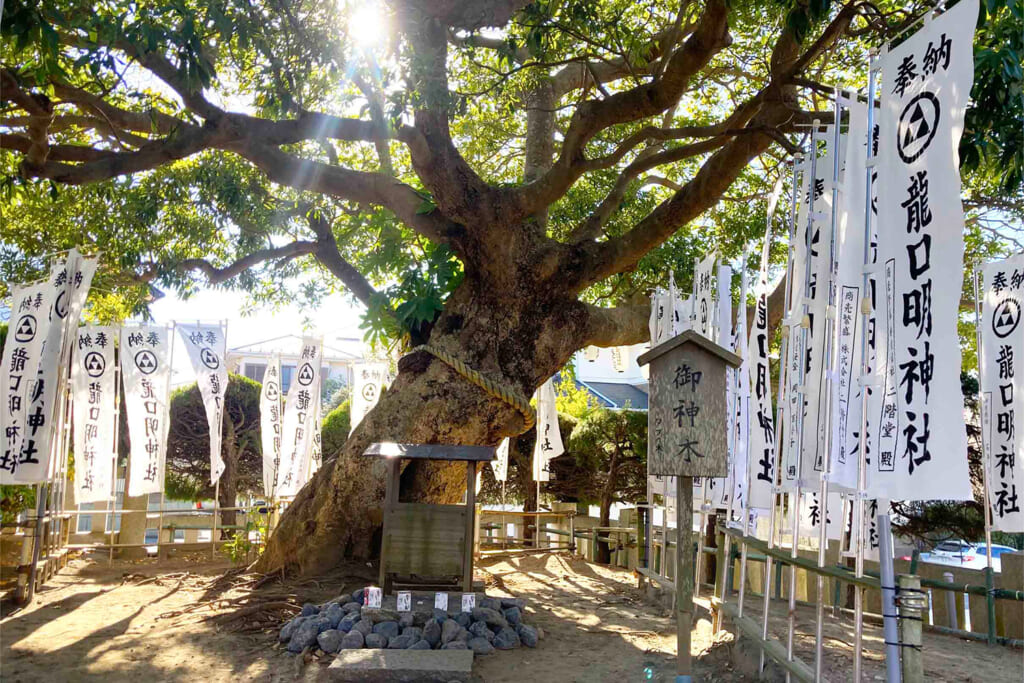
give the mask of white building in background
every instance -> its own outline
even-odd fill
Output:
[[[230,372],[243,375],[258,382],[262,382],[263,375],[270,359],[275,353],[280,354],[281,364],[282,393],[287,394],[295,371],[298,365],[302,339],[301,335],[290,334],[231,348],[227,352],[227,367]],[[322,359],[323,365],[323,379],[335,379],[347,387],[352,385],[352,365],[363,362],[362,351],[362,340],[351,338],[326,336],[324,340]]]
[[[648,410],[649,383],[648,366],[640,367],[636,359],[650,347],[648,343],[629,346],[606,348],[588,347],[576,353],[573,360],[577,384],[591,393],[603,407],[614,408],[631,408],[637,410]]]

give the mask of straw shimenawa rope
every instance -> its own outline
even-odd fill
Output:
[[[521,413],[526,423],[526,428],[529,429],[535,425],[535,414],[527,399],[515,390],[490,379],[473,369],[457,358],[429,344],[423,344],[412,349],[408,355],[422,351],[430,354],[447,364],[460,375],[492,396],[501,400],[514,408]]]

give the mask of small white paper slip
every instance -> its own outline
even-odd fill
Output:
[[[407,612],[411,611],[411,592],[407,591],[401,591],[397,593],[397,610],[400,612]]]
[[[448,607],[448,594],[444,592],[436,592],[435,595],[434,608],[447,611]]]
[[[382,602],[382,589],[378,587],[368,587],[365,592],[366,596],[366,606],[372,608],[381,608]]]
[[[468,613],[472,611],[475,606],[475,593],[469,593],[467,594],[463,594],[461,602],[462,612]]]

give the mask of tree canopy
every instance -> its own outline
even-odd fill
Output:
[[[365,554],[373,502],[380,498],[381,482],[366,487],[358,455],[373,439],[486,443],[527,430],[524,399],[583,346],[637,343],[646,340],[649,290],[673,267],[685,288],[694,256],[714,248],[731,260],[763,233],[765,200],[788,155],[806,139],[808,122],[826,117],[833,86],[862,87],[868,48],[897,37],[930,8],[915,2],[583,0],[399,0],[368,4],[273,0],[153,1],[7,0],[2,23],[0,139],[5,215],[1,268],[8,281],[33,276],[45,266],[41,253],[81,244],[103,252],[90,316],[115,320],[140,311],[164,288],[188,293],[205,284],[242,288],[259,301],[317,300],[326,293],[342,289],[364,304],[369,338],[419,350],[403,359],[391,389],[349,437],[331,468],[323,468],[290,506],[265,562],[323,568],[343,553]],[[973,228],[982,244],[1007,237],[1008,223],[1021,219],[1020,0],[983,2],[976,48],[977,78],[961,155]],[[449,503],[462,486],[454,471],[419,462],[402,476],[410,496]],[[472,384],[436,352],[444,353],[503,387],[508,402]],[[782,318],[782,287],[770,301],[771,318]]]

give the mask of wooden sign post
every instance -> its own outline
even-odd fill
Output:
[[[648,475],[676,476],[677,513],[676,592],[678,665],[676,683],[693,683],[690,649],[693,606],[693,477],[724,477],[728,475],[727,440],[726,368],[740,366],[741,358],[693,331],[689,330],[641,355],[637,360],[640,365],[650,364],[649,430]]]

